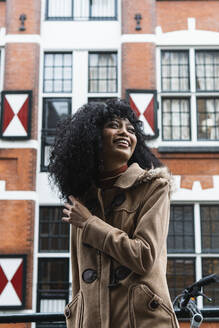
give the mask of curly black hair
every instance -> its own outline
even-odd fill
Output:
[[[142,168],[147,169],[162,166],[162,163],[155,156],[146,145],[147,137],[143,131],[142,122],[138,119],[128,103],[124,100],[109,100],[105,103],[97,102],[92,102],[84,105],[72,116],[65,119],[58,124],[56,134],[55,143],[51,146],[49,164],[49,173],[50,181],[57,185],[61,193],[61,197],[66,200],[69,195],[81,198],[93,183],[97,183],[101,164],[99,160],[102,149],[102,131],[105,123],[115,117],[123,118],[127,118],[134,127],[137,140],[137,144],[134,152],[127,165],[137,162]]]

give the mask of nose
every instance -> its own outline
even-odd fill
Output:
[[[125,124],[122,124],[119,129],[118,133],[121,135],[128,135],[128,133],[127,128]]]

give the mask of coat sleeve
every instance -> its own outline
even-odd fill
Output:
[[[152,185],[153,189],[149,190],[151,195],[143,205],[139,215],[138,221],[133,237],[131,238],[123,231],[113,227],[96,216],[92,216],[87,222],[82,233],[82,241],[103,252],[111,256],[118,262],[127,267],[134,272],[140,275],[150,271],[160,252],[165,245],[168,230],[169,216],[169,185],[167,181],[168,180],[160,179],[155,181]]]
[[[72,278],[72,299],[77,294],[80,288],[79,277],[78,263],[77,256],[77,229],[75,226],[71,225],[71,260]]]

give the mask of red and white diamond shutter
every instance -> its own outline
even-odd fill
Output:
[[[0,257],[0,308],[6,308],[15,307],[20,308],[24,306],[23,291],[24,285],[24,278],[25,270],[24,266],[26,262],[25,263],[23,257],[18,258],[4,257]]]
[[[157,108],[156,91],[152,90],[148,91],[149,90],[127,90],[127,97],[131,107],[137,116],[143,123],[145,133],[148,137],[150,139],[156,138],[158,136],[157,121]]]
[[[28,139],[30,135],[30,126],[31,122],[30,117],[31,111],[30,113],[31,105],[31,91],[24,92],[4,91],[2,93],[2,110],[1,133],[1,137],[3,138]]]

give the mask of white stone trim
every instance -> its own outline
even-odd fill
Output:
[[[28,149],[26,148],[34,149],[38,149],[39,146],[38,141],[33,139],[24,141],[20,141],[16,140],[17,141],[11,141],[0,139],[0,148],[3,149],[16,149],[23,148]]]
[[[46,252],[42,253],[38,252],[37,254],[38,258],[49,258],[47,257],[51,258],[49,257],[54,258],[70,258],[70,252],[63,253],[53,252]]]
[[[31,200],[36,201],[38,198],[38,196],[36,192],[34,191],[5,191],[0,193],[0,200]]]
[[[180,188],[180,183],[181,177],[179,176],[174,176],[176,184],[177,191],[172,195],[172,201],[194,202],[219,202],[219,175],[215,175],[217,176],[213,176],[213,188],[206,189],[202,189],[201,185],[199,181],[194,181],[192,190],[184,188]]]
[[[187,23],[188,21],[188,30],[190,30],[191,31],[196,29],[196,19],[192,17],[193,18],[188,18]]]
[[[4,70],[5,56],[5,52],[4,48],[0,48],[0,93],[3,89],[4,75],[4,74],[5,68]]]
[[[19,34],[6,34],[5,37],[5,44],[8,43],[36,43],[40,44],[41,42],[41,36],[38,34]]]
[[[154,34],[123,34],[121,37],[121,43],[147,43],[149,42],[156,43],[156,38],[158,37]]]
[[[162,33],[162,29],[159,25],[155,29],[155,34],[123,34],[121,37],[121,43],[143,43],[152,42],[159,46],[173,47],[174,46],[195,46],[218,47],[219,41],[219,32],[208,31],[202,30],[195,30],[195,23],[193,18],[189,18],[189,30],[182,30],[164,33]]]
[[[0,29],[0,46],[5,46],[5,39],[6,29],[7,28],[3,27],[1,28]]]

